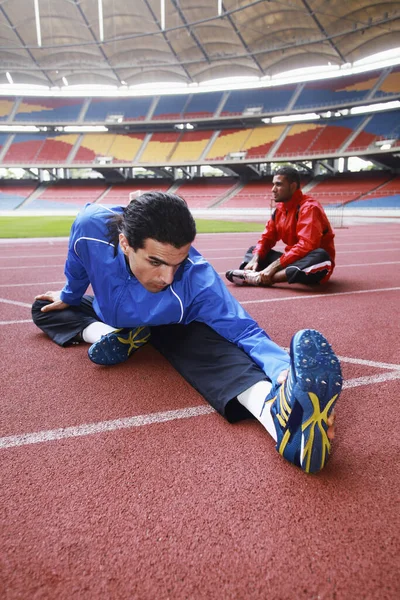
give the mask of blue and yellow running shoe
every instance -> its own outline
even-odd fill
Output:
[[[320,332],[307,328],[296,333],[291,341],[290,354],[290,369],[286,380],[283,384],[275,386],[265,401],[263,410],[267,403],[271,403],[271,413],[274,419],[277,433],[277,450],[282,456],[308,473],[318,472],[324,467],[330,455],[331,445],[327,433],[328,426],[327,421],[340,394],[343,382],[339,360],[328,342]]]
[[[127,360],[131,355],[135,351],[142,346],[147,343],[150,337],[150,331],[148,327],[140,327],[133,329],[118,329],[106,335],[102,336],[100,340],[91,345],[88,351],[88,355],[91,361],[100,365],[113,365],[121,363]]]

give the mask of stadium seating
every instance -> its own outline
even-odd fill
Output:
[[[132,163],[134,160],[143,142],[145,135],[141,133],[129,134],[117,134],[107,133],[103,134],[93,133],[88,133],[83,136],[78,150],[73,160],[73,164],[82,163],[91,163],[95,162],[105,164],[105,162],[111,163],[115,162],[122,163]]]
[[[365,99],[378,81],[380,72],[363,74],[311,82],[307,83],[297,99],[292,110],[304,110],[345,105]]]
[[[18,107],[14,120],[17,122],[45,123],[52,122],[56,123],[67,122],[73,122],[77,121],[86,99],[80,98],[34,98],[23,98]]]
[[[0,97],[0,121],[6,121],[11,113],[12,110],[15,102],[15,98],[11,97]]]
[[[374,114],[367,122],[363,129],[346,149],[346,151],[361,150],[366,150],[370,148],[379,149],[377,143],[386,140],[394,140],[392,145],[395,147],[400,146],[400,110]]]
[[[343,204],[360,198],[378,188],[388,181],[390,175],[386,173],[362,173],[343,174],[339,174],[335,176],[325,177],[322,181],[318,181],[309,191],[310,195],[324,205],[331,204]]]
[[[137,179],[128,183],[114,184],[107,191],[100,201],[101,205],[109,207],[116,206],[123,206],[129,204],[129,194],[132,192],[161,191],[165,192],[171,187],[172,182],[159,179],[147,180],[141,179]]]
[[[255,181],[251,181],[246,184],[234,195],[220,205],[219,208],[224,209],[249,209],[260,208],[265,209],[270,206],[271,196],[271,177],[267,180]]]
[[[0,186],[0,211],[9,211],[14,210],[20,206],[31,194],[35,190],[37,183],[15,181],[9,180],[5,180]]]
[[[139,159],[139,163],[144,164],[164,164],[168,163],[172,154],[173,153],[181,135],[181,133],[172,132],[168,133],[153,133],[151,137]]]
[[[211,92],[209,93],[194,94],[190,96],[189,100],[184,109],[183,116],[186,119],[190,119],[209,118],[213,117],[217,110],[223,97],[223,92]]]
[[[201,157],[214,132],[212,131],[204,131],[200,130],[198,131],[191,131],[182,133],[176,146],[170,156],[170,162],[187,162],[198,161]]]
[[[246,114],[261,114],[269,112],[283,112],[287,109],[290,100],[296,88],[293,84],[288,86],[274,87],[264,89],[244,90],[231,91],[222,109],[221,116],[232,116]]]
[[[400,67],[392,68],[378,89],[374,96],[374,100],[378,98],[384,100],[388,100],[390,96],[399,94],[400,86]]]
[[[23,210],[30,211],[46,210],[51,211],[72,210],[81,208],[90,202],[96,202],[102,195],[108,186],[103,182],[81,182],[78,180],[73,180],[66,182],[61,181],[47,185],[43,184],[43,189],[32,202],[27,203]]]
[[[175,193],[184,198],[188,205],[192,209],[209,208],[220,201],[236,187],[237,183],[235,179],[227,177],[219,179],[214,177],[210,178],[198,179],[191,181],[186,181],[181,183],[177,189],[175,189]]]
[[[151,106],[152,101],[152,97],[141,97],[139,98],[108,99],[92,98],[85,114],[84,121],[94,123],[119,122],[118,117],[122,118],[122,122],[137,121],[141,121],[145,120]]]

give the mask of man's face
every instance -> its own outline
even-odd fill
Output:
[[[129,245],[126,236],[121,233],[119,237],[121,247],[129,263],[129,266],[133,274],[143,286],[147,290],[153,293],[157,293],[161,291],[171,284],[178,269],[188,256],[191,244],[176,248],[169,244],[157,242],[157,241],[148,237],[145,241],[144,248],[140,248],[136,251]]]
[[[276,175],[273,177],[272,188],[272,192],[275,202],[288,202],[297,188],[296,182],[290,183],[284,175]]]

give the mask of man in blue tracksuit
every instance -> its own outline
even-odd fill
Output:
[[[72,226],[65,269],[66,283],[61,292],[50,292],[36,297],[32,310],[33,320],[53,341],[62,346],[83,342],[90,343],[89,358],[99,365],[111,365],[127,360],[132,353],[149,340],[206,399],[221,414],[231,422],[253,414],[277,441],[277,449],[286,458],[308,472],[318,471],[324,466],[329,454],[334,422],[333,407],[341,388],[340,365],[327,341],[320,333],[310,330],[299,332],[292,341],[291,356],[273,342],[229,292],[215,270],[192,246],[196,232],[193,217],[182,199],[171,194],[153,192],[144,194],[124,208],[120,207],[110,210],[100,205],[86,205]],[[90,284],[95,295],[85,295]],[[318,407],[309,392],[318,397]],[[327,381],[321,388],[320,379]]]

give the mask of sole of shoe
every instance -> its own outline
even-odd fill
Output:
[[[91,345],[88,351],[88,355],[91,361],[99,365],[108,366],[119,364],[126,361],[137,349],[146,344],[150,337],[150,330],[146,327],[139,327],[132,330],[124,329],[120,329],[104,336],[97,342]]]
[[[291,344],[291,368],[285,386],[285,396],[294,398],[291,412],[299,417],[301,408],[301,433],[300,466],[307,473],[319,472],[325,465],[329,457],[331,446],[327,433],[328,426],[327,421],[335,405],[341,391],[343,381],[339,361],[326,338],[318,331],[309,329],[300,331],[293,337]],[[285,457],[285,448],[290,438],[290,432],[281,441],[277,450]],[[291,414],[288,421],[288,427],[293,420]]]

